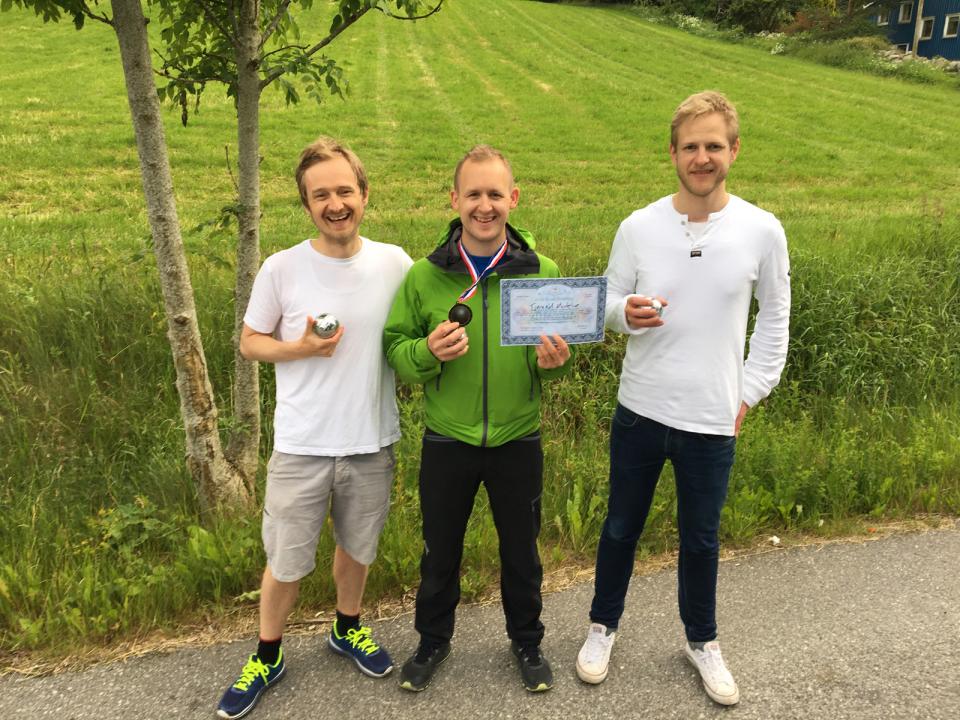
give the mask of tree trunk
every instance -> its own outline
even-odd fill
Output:
[[[224,457],[219,437],[218,413],[209,378],[195,310],[194,299],[177,213],[158,96],[154,83],[146,25],[140,0],[112,0],[114,26],[118,39],[127,92],[137,143],[144,192],[161,284],[185,431],[188,469],[196,482],[202,509],[208,510],[230,506],[247,506],[250,497],[240,474]]]
[[[921,41],[923,22],[924,4],[924,0],[919,0],[916,6],[916,13],[914,35],[914,39],[912,49],[912,54],[915,59],[920,57],[918,50]]]
[[[239,33],[235,48],[238,73],[237,104],[238,126],[238,231],[236,255],[235,326],[234,342],[235,354],[233,393],[234,414],[237,422],[227,449],[227,456],[245,477],[249,491],[252,496],[258,463],[260,432],[258,365],[243,358],[239,352],[239,338],[253,283],[260,264],[259,233],[260,212],[259,179],[259,118],[260,80],[259,74],[260,0],[241,0],[239,16]]]

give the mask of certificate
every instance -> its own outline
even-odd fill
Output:
[[[604,335],[604,319],[607,279],[601,277],[586,277],[522,279],[501,279],[501,346],[541,344],[540,335],[560,334],[567,343],[582,343],[603,341]]]

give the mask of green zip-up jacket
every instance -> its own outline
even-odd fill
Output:
[[[500,278],[527,278],[560,277],[558,267],[552,260],[535,252],[531,233],[507,225],[508,251],[492,273],[481,282],[476,292],[467,302],[474,315],[466,330],[470,341],[467,354],[443,364],[429,351],[426,338],[446,317],[459,296],[473,282],[456,246],[463,228],[458,218],[451,223],[435,252],[412,265],[394,300],[384,331],[384,349],[388,362],[402,381],[424,385],[426,424],[431,430],[476,446],[498,446],[534,432],[540,428],[541,380],[560,376],[569,370],[570,361],[560,368],[545,370],[538,366],[535,346],[500,346]]]

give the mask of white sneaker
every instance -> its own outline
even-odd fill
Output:
[[[697,650],[690,647],[689,643],[685,644],[685,654],[692,664],[700,673],[706,693],[716,702],[723,705],[733,705],[739,702],[739,691],[736,683],[726,666],[722,657],[718,641],[711,641],[704,644],[703,650]]]
[[[611,652],[617,632],[608,632],[606,626],[596,623],[590,625],[587,637],[577,657],[576,670],[579,677],[582,681],[592,684],[600,684],[607,676]]]

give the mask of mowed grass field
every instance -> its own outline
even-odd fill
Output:
[[[791,352],[783,382],[765,405],[750,412],[740,443],[723,530],[727,542],[749,544],[764,533],[844,533],[857,518],[895,519],[920,513],[960,513],[960,244],[957,91],[861,75],[695,37],[641,20],[623,8],[592,8],[506,0],[449,0],[437,16],[415,23],[367,16],[329,48],[351,82],[349,97],[285,107],[279,93],[266,90],[262,114],[263,256],[302,240],[312,232],[291,176],[300,149],[320,133],[340,137],[363,157],[372,185],[363,234],[403,246],[414,259],[428,253],[451,214],[447,198],[454,164],[477,141],[499,146],[512,160],[522,199],[511,220],[535,233],[539,248],[570,275],[602,273],[617,224],[630,212],[672,191],[676,181],[667,153],[670,114],[686,94],[710,87],[725,92],[740,108],[743,148],[728,181],[731,191],[777,214],[787,230],[793,267],[794,303]],[[44,25],[29,13],[0,12],[0,232],[0,572],[0,654],[28,650],[64,655],[88,643],[108,643],[250,606],[263,561],[257,515],[203,525],[183,462],[183,438],[116,40],[106,26]],[[613,411],[623,340],[613,337],[578,354],[573,376],[549,388],[543,412],[547,459],[542,546],[548,569],[590,561],[605,510],[608,421]],[[234,196],[225,156],[236,157],[234,109],[219,87],[211,86],[186,128],[172,107],[165,116],[176,190],[213,380],[229,425],[233,238],[208,227]],[[420,419],[417,389],[400,388],[404,431],[392,512],[370,580],[370,599],[402,596],[417,584],[420,546],[416,491]],[[497,582],[496,534],[485,510],[470,523],[463,581],[465,598],[477,597]],[[675,541],[669,472],[656,499],[641,554],[670,550]],[[316,573],[303,585],[303,614],[331,608],[330,537],[324,537]],[[321,37],[330,22],[328,5],[300,19],[305,40]],[[272,371],[264,367],[264,461],[270,451]]]

